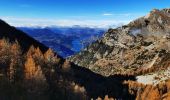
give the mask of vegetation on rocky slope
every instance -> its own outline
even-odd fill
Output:
[[[63,100],[87,100],[91,98],[98,99],[96,98],[100,97],[104,98],[106,94],[110,97],[125,99],[126,98],[131,99],[135,97],[129,94],[127,85],[124,85],[123,82],[125,80],[135,80],[134,76],[128,75],[117,75],[106,77],[94,73],[87,69],[77,66],[70,62],[59,57],[57,57],[51,49],[48,50],[43,54],[40,49],[33,46],[31,46],[27,53],[22,53],[22,49],[20,49],[20,46],[17,41],[12,43],[5,39],[1,39],[0,42],[0,66],[1,64],[0,73],[0,88],[1,86],[0,99],[3,100],[54,100],[58,99]]]
[[[163,66],[162,64],[169,60],[170,46],[169,47],[170,41],[170,37],[169,39],[170,33],[169,29],[170,23],[170,14],[168,9],[158,10],[154,9],[156,10],[151,11],[148,15],[140,18],[131,22],[127,25],[114,29],[109,29],[102,38],[95,42],[79,53],[69,58],[69,60],[81,66],[88,68],[94,72],[97,73],[101,74],[105,76],[113,75],[117,73],[119,73],[123,74],[131,72],[135,72],[139,70],[144,70],[155,67]]]
[[[66,60],[59,56],[50,49],[37,41],[28,36],[24,33],[10,26],[3,22],[0,22],[0,44],[0,99],[3,100],[87,100],[92,99],[103,100],[111,100],[115,99],[126,100],[146,100],[168,100],[170,96],[169,93],[169,78],[170,56],[169,41],[170,9],[164,9],[162,10],[153,10],[149,15],[140,18],[127,25],[114,29],[109,29],[102,39],[97,40],[96,42],[92,44],[83,51],[67,60]],[[143,77],[148,75],[156,75],[154,78],[155,83],[149,85],[144,82],[140,83],[138,78],[142,79]],[[69,60],[73,62],[72,64]]]

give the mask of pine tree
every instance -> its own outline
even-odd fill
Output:
[[[25,63],[25,78],[28,79],[34,79],[35,78],[36,68],[37,67],[35,63],[33,58],[31,57],[33,56],[29,56],[27,59],[27,61]]]
[[[55,55],[52,49],[48,49],[44,55],[45,59],[50,62],[53,62],[55,59]]]
[[[34,52],[34,56],[37,58],[42,60],[43,58],[43,54],[39,48],[39,47],[35,49]]]
[[[26,87],[31,91],[42,92],[47,88],[47,85],[45,75],[44,75],[40,65],[36,65],[34,60],[32,56],[29,56],[27,59],[26,63],[25,61],[25,82],[28,83]]]
[[[33,56],[34,55],[35,47],[32,45],[29,49],[26,56],[29,57],[29,56]]]

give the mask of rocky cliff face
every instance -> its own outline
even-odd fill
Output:
[[[97,73],[107,76],[117,73],[126,73],[134,71],[141,69],[145,69],[155,67],[155,66],[159,67],[165,60],[169,61],[168,57],[170,53],[170,9],[166,9],[160,10],[154,9],[147,15],[131,22],[127,25],[114,29],[110,29],[106,32],[102,38],[98,40],[76,55],[73,56],[69,58],[69,60],[81,66],[84,66]],[[168,64],[164,65],[164,66],[168,67],[169,65]]]

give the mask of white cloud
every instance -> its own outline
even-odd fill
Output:
[[[61,20],[50,19],[34,18],[24,18],[8,17],[0,17],[0,19],[4,20],[8,23],[13,26],[25,26],[29,27],[34,26],[39,26],[43,27],[48,26],[69,26],[78,25],[82,26],[97,27],[102,27],[117,26],[124,24],[126,24],[130,21],[126,20],[113,20],[115,19],[111,20],[77,20],[59,19]]]
[[[112,16],[114,14],[108,13],[104,13],[103,16]]]
[[[128,17],[135,15],[137,14],[124,13],[120,14],[109,13],[105,13],[101,15],[106,16],[111,16],[115,17],[115,16]]]

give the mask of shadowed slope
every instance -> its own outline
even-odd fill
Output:
[[[73,100],[67,95],[71,94],[73,95],[77,94],[77,95],[79,94],[76,98],[75,100],[79,97],[79,99],[78,100],[88,100],[92,98],[97,99],[97,97],[102,97],[103,99],[105,95],[107,95],[114,98],[126,100],[124,99],[134,99],[135,97],[134,95],[130,95],[128,91],[128,86],[123,84],[124,81],[127,80],[131,80],[135,81],[136,80],[134,76],[126,75],[115,75],[107,77],[97,74],[93,72],[88,69],[71,64],[71,68],[70,66],[69,70],[65,71],[65,69],[61,68],[56,68],[56,73],[54,74],[52,74],[50,82],[51,86],[51,92],[52,90],[54,94],[51,97],[52,100],[54,100],[58,98],[55,93],[57,93],[57,91],[61,89],[65,91],[66,94],[60,94],[66,96],[61,96],[65,98],[60,98],[60,100]],[[63,79],[60,79],[61,78]],[[76,92],[77,91],[79,92]]]
[[[15,28],[11,26],[4,22],[5,21],[0,20],[0,36],[1,40],[3,38],[7,38],[10,40],[8,41],[15,42],[13,41],[17,40],[21,47],[24,52],[26,52],[30,47],[32,45],[35,47],[39,47],[42,52],[44,52],[48,50],[48,47],[47,47],[34,39],[23,32],[19,30],[18,30]]]

